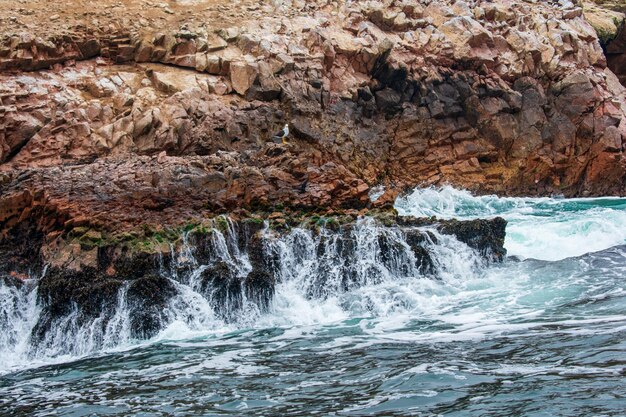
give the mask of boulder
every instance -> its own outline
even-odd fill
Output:
[[[378,108],[382,111],[387,114],[394,114],[401,110],[401,95],[396,91],[390,88],[386,88],[375,93],[376,104]]]
[[[170,299],[179,294],[175,286],[170,279],[153,273],[132,281],[129,285],[126,295],[126,300],[129,307],[130,325],[130,329],[132,337],[140,339],[148,339],[154,336],[168,324],[167,319],[163,314],[163,311]]]
[[[230,81],[233,89],[240,95],[245,96],[258,77],[258,65],[254,63],[242,62],[234,62],[230,64]]]

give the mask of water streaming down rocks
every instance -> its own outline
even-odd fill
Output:
[[[87,11],[79,3],[5,0],[0,23],[0,414],[35,415],[61,414],[360,415],[446,414],[461,410],[474,414],[539,414],[547,409],[566,415],[615,415],[623,396],[624,290],[624,201],[613,200],[551,202],[483,195],[626,195],[626,102],[623,22],[607,15],[610,38],[592,16],[606,12],[579,1],[386,0],[370,2],[203,0],[150,4],[137,0],[92,2]],[[480,193],[480,198],[432,189],[417,191],[394,205],[401,213],[450,219],[446,221],[396,217],[392,207],[397,196],[414,186],[450,184]],[[287,122],[291,130],[287,143],[273,143],[270,136]],[[509,221],[505,243],[503,221],[473,219],[498,215]],[[503,258],[505,246],[514,257],[508,263],[487,265]],[[453,204],[430,205],[443,198]]]
[[[476,269],[486,262],[501,260],[505,252],[503,248],[505,221],[501,219],[436,222],[432,219],[400,218],[391,226],[367,217],[342,225],[329,221],[316,227],[298,227],[282,230],[269,227],[267,223],[236,222],[222,217],[217,220],[222,227],[185,232],[178,241],[171,243],[169,252],[112,258],[112,248],[99,248],[99,264],[113,263],[115,270],[86,267],[78,271],[50,266],[40,277],[27,280],[4,278],[0,287],[0,327],[0,349],[4,352],[14,351],[26,358],[66,355],[82,355],[152,337],[174,323],[198,330],[217,329],[224,326],[249,327],[262,315],[272,309],[276,292],[284,291],[285,284],[300,297],[319,301],[383,282],[409,278],[445,279],[454,263],[453,258],[465,256]]]
[[[239,255],[234,256],[228,222],[215,219],[220,233],[191,229],[179,240],[171,240],[148,262],[137,261],[133,277],[123,281],[112,307],[116,312],[106,326],[82,325],[82,333],[67,333],[56,351],[34,347],[28,337],[44,306],[37,302],[36,285],[42,274],[33,269],[32,281],[6,277],[0,288],[0,316],[13,318],[14,331],[0,333],[3,345],[0,357],[0,410],[12,415],[90,415],[105,409],[110,415],[315,415],[517,414],[536,415],[548,408],[562,415],[623,415],[625,304],[626,251],[622,236],[626,199],[557,199],[474,197],[464,192],[445,189],[417,191],[395,205],[399,211],[422,216],[426,213],[471,220],[478,216],[503,216],[507,221],[507,260],[491,263],[455,236],[441,233],[448,221],[436,226],[430,220],[398,219],[391,223],[368,218],[340,224],[318,218],[315,224],[278,228],[275,218],[261,225],[233,219]],[[221,273],[247,277],[255,261],[252,249],[258,236],[263,260],[276,264],[274,294],[264,312],[242,295],[230,318],[221,318],[202,288],[202,275],[215,268]],[[146,341],[131,336],[130,287],[159,290],[166,280],[178,291],[158,311],[164,320],[157,335]],[[424,238],[421,245],[432,261],[433,274],[420,272],[417,262],[406,268],[404,260],[412,260],[410,234],[417,229]],[[576,244],[587,248],[588,241],[602,241],[597,252],[577,256],[553,239],[566,234]],[[203,242],[210,248],[217,243],[229,253],[218,257],[212,248],[215,264],[200,257]],[[536,246],[541,259],[523,259],[525,245],[511,245],[510,236]],[[106,334],[103,346],[89,353],[89,332],[97,328]],[[496,244],[500,221],[457,224],[469,229],[491,226]],[[352,275],[340,252],[361,265],[362,274]],[[343,238],[353,238],[355,251],[345,249]],[[602,234],[615,234],[611,240],[596,233],[602,220]],[[231,274],[231,257],[242,269]],[[322,272],[328,276],[326,283],[315,281]],[[165,281],[154,281],[149,275],[166,276]],[[307,293],[327,286],[327,292]],[[73,342],[76,354],[66,354]],[[559,252],[560,260],[548,260]],[[114,263],[120,272],[124,262]],[[343,289],[344,282],[356,283]]]

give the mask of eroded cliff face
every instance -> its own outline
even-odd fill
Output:
[[[624,87],[608,68],[595,31],[586,20],[580,6],[571,2],[439,1],[367,2],[255,1],[87,2],[2,2],[0,62],[0,219],[5,245],[24,245],[14,239],[31,233],[41,237],[49,249],[76,230],[118,235],[148,228],[179,227],[226,211],[355,211],[389,203],[405,187],[449,183],[479,192],[506,194],[625,195],[626,187]],[[291,132],[288,144],[274,143],[270,137],[288,122]],[[368,196],[370,186],[385,184],[388,192],[374,204]]]

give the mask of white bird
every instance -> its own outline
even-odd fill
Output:
[[[286,139],[289,134],[289,128],[288,124],[285,124],[282,130],[273,135],[272,140],[278,144],[277,140],[281,140],[282,144],[287,144]]]

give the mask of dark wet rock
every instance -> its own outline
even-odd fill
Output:
[[[436,228],[443,234],[453,235],[460,241],[466,244],[477,251],[484,257],[490,260],[501,262],[506,255],[506,249],[504,249],[504,243],[507,221],[500,217],[496,217],[492,219],[458,220],[454,219],[448,220],[441,220],[433,217],[429,218],[416,218],[411,216],[397,217],[398,224],[405,227],[409,226],[418,227],[432,226]],[[420,236],[413,231],[410,235],[410,239],[420,244],[427,238],[436,242],[436,238],[432,234],[426,233]]]
[[[417,261],[417,267],[421,274],[428,276],[434,276],[435,270],[434,263],[429,252],[426,248],[427,244],[436,240],[433,236],[429,236],[429,233],[418,230],[406,230],[404,234],[406,241],[411,248]]]
[[[166,319],[163,315],[163,311],[170,299],[175,296],[178,292],[171,280],[161,275],[151,274],[135,280],[130,283],[126,294],[127,298],[126,301],[128,305],[132,337],[143,339],[150,338],[154,336],[167,324]]]
[[[258,233],[250,238],[247,246],[248,256],[252,269],[245,278],[244,285],[245,293],[247,298],[257,304],[259,308],[263,310],[267,308],[274,294],[276,279],[275,275],[279,269],[279,261],[278,254],[269,249],[262,237]]]
[[[268,252],[265,241],[261,235],[257,233],[250,238],[246,248],[251,266],[253,270],[266,270],[274,272],[278,269],[279,260],[276,254]]]
[[[356,223],[355,216],[315,218],[303,217],[291,227],[292,220],[278,219],[278,213],[271,219],[272,229],[263,232],[264,225],[258,220],[230,221],[223,217],[212,220],[213,230],[200,226],[184,234],[184,238],[162,232],[161,236],[170,236],[172,243],[163,242],[149,250],[138,251],[122,245],[106,245],[93,249],[85,242],[85,248],[95,259],[86,258],[79,264],[74,260],[64,267],[52,266],[38,283],[38,302],[42,309],[41,317],[33,331],[33,340],[44,340],[46,335],[55,325],[70,317],[79,326],[96,321],[104,329],[121,305],[127,309],[132,337],[151,338],[168,324],[167,305],[178,293],[176,281],[183,285],[194,284],[196,289],[210,304],[218,317],[228,322],[239,320],[247,302],[252,303],[261,311],[266,310],[271,304],[281,272],[282,256],[273,242],[289,233],[294,226],[309,228],[316,241],[317,268],[304,290],[309,298],[324,298],[380,282],[386,274],[408,277],[416,274],[437,279],[437,271],[430,247],[438,243],[432,228],[451,235],[475,249],[487,260],[501,261],[506,253],[503,247],[506,222],[502,219],[462,221],[425,218],[399,217],[394,210],[377,212],[371,224]],[[362,227],[371,227],[376,224],[376,239],[372,246],[363,246],[358,234]],[[307,239],[294,242],[294,255],[300,258],[308,256],[310,243]],[[224,261],[224,246],[222,238],[233,260]],[[232,262],[243,262],[238,256],[247,256],[247,262],[236,266]],[[132,243],[141,248],[153,240]],[[101,236],[95,233],[84,233],[82,239],[89,234],[93,240]],[[15,286],[20,284],[20,278],[13,278]]]
[[[276,283],[274,274],[273,274],[268,271],[257,269],[253,269],[247,276],[245,282],[245,289],[247,298],[254,302],[262,310],[267,309],[273,297],[275,290],[275,285]]]
[[[86,269],[80,272],[50,268],[45,275],[39,282],[37,291],[38,303],[42,309],[39,319],[32,331],[33,340],[43,340],[46,334],[55,324],[74,314],[75,323],[80,326],[100,316],[107,317],[111,316],[117,303],[119,292],[124,282],[120,280],[104,278],[96,269]],[[106,319],[101,324],[106,325]]]
[[[117,299],[118,292],[124,282],[117,279],[106,279],[96,270],[88,268],[82,271],[73,271],[51,268],[39,282],[38,291],[38,301],[54,316],[69,314],[74,307],[78,308],[87,317],[97,317],[102,310],[111,308],[111,301]]]
[[[159,266],[159,257],[153,253],[139,252],[131,254],[126,248],[121,248],[112,246],[98,248],[98,259],[99,267],[102,271],[111,266],[117,277],[126,280],[139,278],[149,273],[157,273]]]
[[[212,307],[220,317],[227,321],[232,320],[237,311],[243,306],[242,285],[242,279],[237,276],[231,265],[225,262],[221,261],[213,265],[208,267],[201,272],[200,277],[200,290],[211,303]]]
[[[19,289],[23,287],[24,285],[24,281],[21,277],[8,275],[9,276],[0,276],[0,283],[8,287]]]
[[[460,241],[477,250],[484,257],[497,261],[502,261],[506,255],[506,249],[504,249],[505,232],[507,221],[499,217],[489,220],[484,220],[480,219],[468,221],[449,220],[442,223],[440,229],[442,233],[454,235]]]
[[[24,222],[16,224],[0,241],[0,274],[7,275],[12,273],[37,276],[42,271],[44,262],[41,253],[41,248],[44,237],[44,233],[37,229],[37,227],[31,223]]]
[[[376,103],[377,107],[386,114],[391,115],[395,114],[401,110],[401,102],[402,98],[400,94],[394,90],[390,88],[386,88],[383,90],[375,92]]]
[[[319,143],[321,140],[320,135],[311,124],[309,120],[305,118],[297,118],[292,120],[290,124],[290,130],[292,130],[294,135],[295,136],[306,141],[310,143]]]

